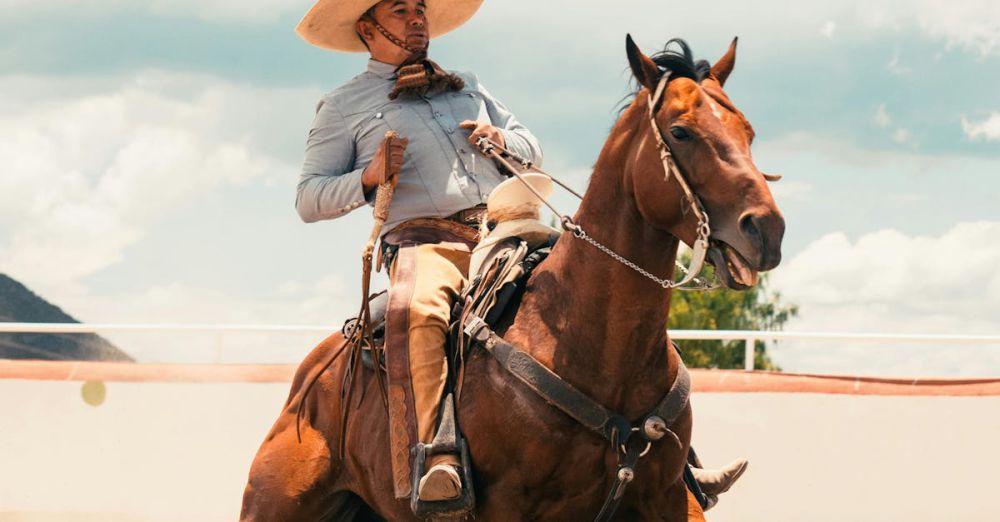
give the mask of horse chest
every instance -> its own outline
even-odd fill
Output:
[[[498,367],[487,357],[472,357],[469,363],[469,376],[476,375],[475,380],[467,380],[462,400],[461,423],[469,442],[476,471],[477,485],[481,491],[483,520],[504,519],[497,514],[518,511],[522,519],[545,520],[585,520],[594,516],[608,493],[617,464],[616,455],[603,438],[591,432],[545,402]],[[631,492],[623,507],[634,513],[659,510],[665,491],[676,479],[666,470],[679,468],[682,463],[666,447],[656,447],[638,467],[637,474],[644,485]]]

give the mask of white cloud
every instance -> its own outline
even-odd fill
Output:
[[[775,199],[782,202],[792,200],[806,200],[810,198],[814,189],[812,185],[804,181],[788,179],[783,179],[778,182],[770,183],[769,187],[772,194]]]
[[[914,25],[933,38],[945,41],[948,46],[961,48],[984,56],[1000,53],[1000,4],[992,0],[952,0],[948,2],[942,2],[935,0],[881,0],[873,3],[865,3],[858,6],[861,19],[873,28],[888,30],[899,30],[907,26]]]
[[[43,3],[29,0],[5,0],[4,8],[8,14],[32,14],[54,12],[70,12],[80,15],[88,15],[112,12],[129,12],[137,7],[148,10],[149,14],[184,17],[194,17],[213,22],[234,23],[260,23],[272,21],[278,16],[288,13],[306,13],[312,3],[307,0],[253,0],[242,2],[234,2],[226,0],[153,0],[149,2],[137,3],[125,0],[103,0],[99,2],[93,2],[78,0],[50,0]]]
[[[0,271],[10,273],[43,292],[74,285],[79,279],[113,265],[121,259],[124,249],[144,236],[146,229],[191,199],[224,186],[232,186],[277,173],[289,176],[294,168],[261,151],[270,130],[254,123],[254,118],[269,116],[292,99],[304,106],[318,97],[313,90],[282,91],[239,86],[202,76],[151,72],[139,73],[112,86],[92,86],[96,92],[74,95],[71,78],[0,77],[0,97],[12,102],[0,106],[0,163],[3,167],[0,196]]]
[[[877,125],[884,128],[889,126],[893,122],[886,108],[886,104],[882,102],[877,108],[874,120]]]
[[[908,144],[911,140],[912,136],[909,130],[898,126],[892,128],[893,120],[888,111],[885,103],[881,103],[877,108],[873,119],[875,124],[879,127],[884,129],[891,130],[890,135],[893,141],[899,144]]]
[[[146,5],[155,14],[162,14],[178,16],[193,16],[210,21],[219,22],[268,22],[285,13],[306,13],[312,2],[306,1],[272,0],[253,0],[249,2],[234,2],[230,0],[154,0]]]
[[[967,137],[973,140],[996,141],[1000,141],[1000,112],[993,112],[984,120],[977,122],[970,121],[963,115],[961,119],[961,123],[963,131]]]
[[[836,30],[837,26],[834,21],[826,21],[823,25],[820,31],[822,35],[829,39],[832,39]]]
[[[962,222],[940,236],[911,236],[889,229],[866,234],[852,242],[844,233],[833,233],[816,240],[774,272],[771,282],[787,301],[800,304],[800,317],[792,321],[791,329],[802,331],[867,332],[889,333],[998,334],[997,318],[1000,311],[1000,222]],[[923,348],[924,364],[907,354],[908,347],[879,348],[841,343],[826,345],[798,343],[794,350],[779,348],[779,363],[792,370],[846,371],[866,373],[928,375],[949,373],[953,374],[980,375],[1000,370],[1000,360],[990,348],[979,348],[978,358],[967,348],[940,346]],[[996,364],[991,367],[982,367],[984,357]]]
[[[886,69],[893,74],[898,75],[904,75],[910,73],[910,69],[907,65],[902,64],[900,56],[897,50],[892,56],[886,66]]]

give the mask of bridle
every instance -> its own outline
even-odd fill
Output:
[[[508,159],[519,162],[523,170],[531,169],[546,176],[581,200],[581,195],[571,189],[564,183],[511,151],[484,137],[479,138],[476,144],[483,154],[493,159],[524,184],[529,191],[559,217],[561,227],[576,237],[585,241],[615,260],[653,281],[665,289],[692,290],[707,290],[717,288],[718,282],[709,283],[697,277],[704,265],[708,249],[711,230],[707,213],[678,166],[655,118],[657,108],[662,100],[670,75],[669,70],[661,76],[655,91],[648,95],[648,119],[657,144],[663,167],[665,180],[676,179],[682,190],[685,198],[698,220],[695,240],[689,265],[685,268],[678,260],[677,265],[684,275],[680,281],[658,277],[596,240],[569,216],[560,212],[530,185],[522,176],[520,171]]]
[[[709,239],[711,232],[709,217],[700,200],[693,192],[687,180],[682,173],[662,132],[655,117],[670,78],[670,72],[668,71],[662,75],[654,92],[649,95],[647,113],[652,130],[657,143],[666,181],[674,177],[684,193],[685,197],[698,221],[696,230],[697,234],[692,250],[692,256],[688,267],[685,271],[685,278],[678,282],[672,284],[671,289],[685,284],[694,278],[703,268],[709,245]]]

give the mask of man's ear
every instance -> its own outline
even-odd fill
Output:
[[[723,86],[733,69],[735,64],[736,52],[738,37],[734,37],[730,46],[726,53],[711,67],[711,73],[718,81],[721,86]]]
[[[635,77],[641,85],[651,90],[655,89],[661,75],[660,70],[652,60],[641,52],[628,33],[626,36],[626,51],[630,66]]]
[[[369,21],[362,18],[356,22],[355,27],[357,33],[362,40],[366,44],[374,39],[374,29],[372,25]]]

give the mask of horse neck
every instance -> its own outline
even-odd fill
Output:
[[[559,317],[548,322],[557,333],[554,347],[543,347],[541,353],[558,373],[607,406],[628,403],[628,383],[661,383],[667,376],[666,330],[670,292],[586,242],[567,233],[560,240],[533,280],[539,282],[533,296],[539,314]],[[645,223],[626,185],[627,154],[631,154],[629,133],[634,134],[639,126],[621,120],[613,131],[598,160],[588,190],[574,219],[592,238],[659,277],[671,277],[678,244],[676,238]],[[553,281],[555,285],[545,286],[542,281]]]

